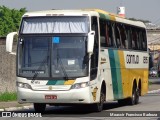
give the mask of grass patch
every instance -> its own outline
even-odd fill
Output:
[[[14,101],[18,100],[17,99],[17,93],[15,92],[3,92],[5,93],[0,93],[0,102]]]
[[[149,80],[148,85],[152,85],[152,81],[151,83]]]

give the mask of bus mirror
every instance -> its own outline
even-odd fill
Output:
[[[88,41],[87,52],[91,54],[93,53],[94,41],[95,31],[92,31],[88,33]]]
[[[6,51],[10,53],[11,54],[17,54],[13,52],[12,51],[13,44],[14,36],[17,35],[19,34],[17,32],[12,32],[8,34],[6,38]]]

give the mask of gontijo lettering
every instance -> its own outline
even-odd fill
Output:
[[[126,59],[127,64],[139,64],[139,56],[137,55],[128,55],[127,54]]]

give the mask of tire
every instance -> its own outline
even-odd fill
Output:
[[[93,105],[93,108],[94,112],[101,112],[103,110],[103,106],[105,99],[105,95],[103,91],[101,91],[100,98],[100,102]]]
[[[39,113],[43,113],[45,111],[46,105],[47,104],[41,103],[34,103],[34,108],[35,112]]]
[[[138,104],[139,102],[140,90],[141,89],[137,88],[136,91],[135,104]]]
[[[133,105],[138,104],[139,100],[139,91],[135,85],[134,84],[132,92],[132,96],[128,99],[128,103],[129,105]]]
[[[119,101],[118,99],[118,104],[121,105],[126,105],[127,101],[126,103],[126,99],[120,99]]]

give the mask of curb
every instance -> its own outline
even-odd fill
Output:
[[[155,90],[149,91],[148,92],[149,94],[154,93],[160,93],[160,89]]]
[[[1,109],[0,108],[0,112],[3,111],[12,111],[25,109],[32,109],[33,107],[33,105],[29,105],[31,106],[27,106],[17,107],[12,107]]]

